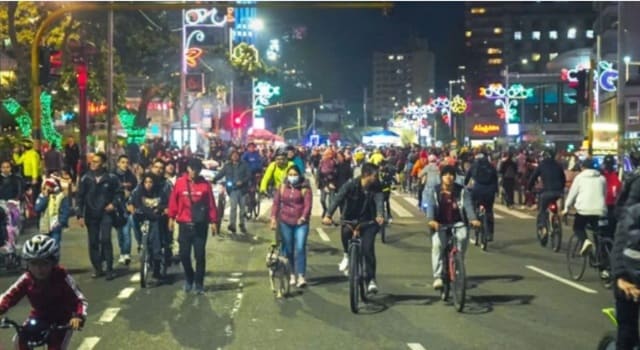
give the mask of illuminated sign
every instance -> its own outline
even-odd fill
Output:
[[[280,95],[280,87],[271,85],[270,83],[261,81],[254,81],[253,92],[253,108],[254,116],[258,117],[262,115],[262,112],[265,107],[271,104],[271,99],[276,96]]]
[[[613,65],[610,63],[605,61],[601,61],[598,65],[598,79],[596,80],[600,88],[606,91],[611,92],[616,92],[616,82],[618,79],[618,71],[613,69]]]
[[[190,9],[185,12],[184,25],[190,26],[203,25],[215,27],[223,27],[229,22],[235,21],[236,19],[230,20],[229,16],[233,17],[233,10],[230,15],[228,10],[224,13],[220,12],[219,14],[216,8],[207,9],[202,8],[198,9]]]
[[[198,61],[198,59],[202,56],[203,52],[204,51],[200,48],[195,47],[193,48],[189,48],[186,53],[185,57],[188,67],[193,68],[197,67]]]
[[[501,131],[500,125],[496,124],[475,124],[473,127],[472,131],[477,133],[486,134],[492,134],[497,133]]]

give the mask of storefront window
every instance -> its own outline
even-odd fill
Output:
[[[578,106],[575,101],[568,96],[575,95],[575,90],[563,84],[561,85],[562,97],[562,116],[561,118],[563,123],[578,123]]]
[[[525,124],[540,123],[540,98],[543,90],[541,87],[533,88],[530,95],[526,99],[522,101],[524,106],[523,109],[523,118]]]
[[[558,86],[554,84],[552,85],[547,85],[543,88],[544,92],[543,99],[543,123],[560,123],[561,121],[559,112],[558,95]]]

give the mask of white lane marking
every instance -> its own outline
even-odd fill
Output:
[[[131,276],[130,281],[130,282],[135,283],[141,282],[140,281],[140,275],[139,273],[135,273]]]
[[[229,282],[236,283],[240,281],[240,279],[238,278],[229,277],[231,278],[227,278],[228,283]]]
[[[328,236],[324,230],[325,229],[318,227],[320,228],[316,228],[316,230],[318,233],[321,239],[326,242],[329,242],[330,240],[329,236]]]
[[[418,205],[418,199],[412,196],[407,196],[403,197],[405,200],[415,207],[419,206]]]
[[[597,291],[586,287],[569,280],[556,275],[536,267],[531,265],[526,265],[526,268],[562,283],[577,289],[586,293],[593,294],[597,294]]]
[[[522,219],[533,219],[534,217],[530,215],[518,212],[519,211],[509,209],[506,207],[500,204],[494,204],[494,209],[496,209],[500,211],[516,217]]]
[[[233,277],[239,277],[243,276],[243,273],[241,272],[234,272],[230,274]]]
[[[260,208],[260,213],[259,217],[270,217],[271,215],[271,209],[273,204],[273,200],[271,199],[266,198],[261,201]]]
[[[400,203],[395,199],[392,197],[390,198],[391,210],[396,213],[398,217],[404,218],[413,217],[414,215],[402,207]]]
[[[88,338],[84,338],[82,342],[78,348],[78,350],[92,350],[99,341],[101,337],[86,337]]]
[[[127,287],[120,291],[117,298],[120,299],[126,299],[130,297],[133,293],[135,290],[135,288],[131,287]]]
[[[312,203],[312,210],[311,215],[314,217],[319,217],[321,216],[323,211],[322,206],[320,200],[320,196],[314,194],[312,197],[313,198]]]
[[[498,214],[494,213],[494,218],[499,219],[503,219],[504,217]]]
[[[425,346],[424,348],[420,343],[407,343],[407,346],[412,350],[426,350]]]
[[[106,308],[97,322],[104,323],[112,322],[120,310],[120,308],[108,308],[107,309]]]

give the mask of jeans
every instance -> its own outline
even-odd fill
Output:
[[[179,236],[180,248],[180,256],[185,274],[186,284],[192,284],[195,282],[196,286],[202,287],[205,273],[205,249],[207,238],[207,234],[208,228],[207,223],[194,224],[180,223],[180,231]],[[196,265],[195,268],[195,274],[192,266],[191,255],[192,246],[194,252]]]
[[[230,191],[229,195],[230,203],[230,215],[229,226],[236,228],[236,223],[237,209],[239,206],[240,223],[241,227],[245,225],[246,215],[245,210],[246,212],[245,197],[241,190],[235,189]]]
[[[120,255],[131,255],[131,230],[133,229],[134,221],[132,215],[126,214],[127,220],[124,226],[117,228],[117,232],[118,242],[120,250]]]
[[[112,215],[105,213],[102,217],[96,218],[85,218],[85,221],[88,233],[88,241],[90,258],[93,268],[97,271],[102,271],[102,263],[106,262],[107,271],[112,271],[113,267],[113,248],[111,240],[112,220]]]
[[[305,275],[306,271],[306,246],[309,229],[309,224],[295,225],[291,225],[284,223],[279,223],[282,240],[282,254],[288,258],[291,267],[292,274]]]
[[[433,278],[441,278],[442,274],[442,257],[445,247],[441,242],[447,242],[447,240],[443,233],[433,231],[433,229],[429,228],[432,241],[432,250],[431,255]],[[464,257],[466,251],[468,240],[468,231],[466,226],[462,221],[455,224],[454,229],[458,244],[458,248],[462,253]]]
[[[61,241],[62,228],[58,228],[60,229],[56,229],[49,232],[49,236],[55,240],[58,246],[59,247],[60,247]]]
[[[474,204],[474,209],[481,205],[485,208],[485,213],[487,220],[487,232],[489,237],[493,237],[494,229],[494,208],[495,195],[492,194],[490,195],[483,194],[485,193],[480,194],[475,193],[472,195]]]
[[[593,229],[598,229],[598,224],[599,216],[589,215],[583,215],[576,213],[573,225],[573,229],[574,233],[582,243],[587,238],[586,231],[586,227],[588,223]]]
[[[563,196],[563,191],[545,191],[540,194],[538,205],[537,228],[548,227],[548,218],[547,211],[549,204],[556,201]]]
[[[616,307],[616,316],[618,324],[617,337],[617,341],[616,345],[618,350],[629,350],[636,349],[640,346],[638,329],[639,325],[638,319],[639,317],[639,308],[640,304],[631,300],[626,299],[625,294],[614,285],[614,292]]]
[[[324,217],[327,213],[328,208],[330,207],[334,199],[336,193],[335,190],[329,190],[321,189],[321,199],[320,199],[323,211],[322,217]]]
[[[507,206],[512,206],[514,203],[514,193],[516,182],[515,178],[503,178],[502,181],[502,186],[504,190],[504,196]]]
[[[375,224],[365,226],[360,232],[361,246],[361,252],[364,258],[365,271],[364,272],[365,280],[367,283],[371,280],[376,278],[376,268],[375,245],[375,239],[376,235],[379,230],[379,226]],[[349,242],[353,235],[352,230],[344,224],[341,229],[341,235],[344,253],[348,253]]]

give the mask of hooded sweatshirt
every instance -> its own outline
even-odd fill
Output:
[[[573,205],[576,209],[577,213],[584,216],[589,215],[598,216],[602,216],[606,215],[606,207],[605,203],[606,189],[606,183],[605,178],[601,175],[599,171],[592,169],[586,169],[576,176],[572,184],[568,195],[565,202],[565,211]]]

